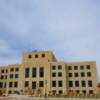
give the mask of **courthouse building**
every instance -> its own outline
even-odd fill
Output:
[[[46,93],[47,94],[66,94],[72,91],[74,91],[79,94],[96,94],[97,92],[97,76],[96,63],[95,61],[91,61],[73,62],[66,62],[58,61],[52,51],[35,51],[37,50],[30,52],[25,52],[23,55],[23,59],[21,64],[17,64],[5,66],[0,66],[0,91],[3,92],[9,93],[9,94],[18,92],[21,93],[28,93],[28,91],[35,91],[37,94],[36,90],[40,90],[43,95]]]

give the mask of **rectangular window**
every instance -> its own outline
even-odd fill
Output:
[[[89,69],[90,69],[90,65],[86,65],[86,68]]]
[[[77,77],[78,77],[78,73],[74,73],[74,76]]]
[[[44,87],[44,81],[40,81],[39,83],[39,87]]]
[[[19,68],[16,68],[15,71],[18,72],[19,70]]]
[[[60,65],[58,65],[58,69],[61,70],[62,68],[62,66]]]
[[[88,82],[88,86],[91,87],[92,87],[92,81],[90,79]]]
[[[13,74],[10,74],[10,78],[13,78]]]
[[[52,66],[52,70],[56,70],[56,66]]]
[[[25,87],[29,87],[29,81],[25,81]]]
[[[36,89],[36,81],[35,81],[33,82],[32,83],[32,89]]]
[[[81,64],[80,69],[83,70],[84,68],[83,64],[82,66]]]
[[[18,87],[18,82],[14,82],[14,87],[18,88],[16,87]]]
[[[9,87],[13,87],[13,82],[9,82]]]
[[[69,87],[73,87],[73,81],[69,81]]]
[[[72,66],[68,66],[68,70],[72,70]]]
[[[58,77],[62,77],[62,72],[58,72]]]
[[[93,90],[89,90],[89,94],[93,94],[94,93]]]
[[[56,87],[56,81],[52,81],[52,87]]]
[[[0,83],[0,88],[4,87],[3,86],[3,83],[1,81]]]
[[[62,87],[63,86],[63,82],[62,81],[58,81],[58,87]]]
[[[84,93],[82,94],[86,94],[86,90],[81,91]]]
[[[79,81],[75,81],[75,86],[78,87],[79,87]]]
[[[72,73],[69,73],[68,76],[71,77],[72,77]]]
[[[74,70],[78,70],[78,66],[74,66]]]
[[[42,67],[40,67],[40,74],[39,72],[40,76],[40,77],[44,77],[44,68]]]
[[[15,78],[18,78],[18,74],[15,74]]]
[[[14,68],[11,68],[10,71],[13,72],[14,70]]]
[[[92,76],[91,72],[87,72],[87,76],[90,77]]]
[[[4,70],[1,70],[1,73],[4,73]]]
[[[81,77],[85,77],[85,72],[81,72]]]
[[[37,72],[36,68],[32,68],[32,77],[36,77]]]
[[[86,82],[85,81],[81,81],[82,85],[82,87],[86,87]]]
[[[29,78],[30,69],[29,68],[25,68],[25,78]]]
[[[52,77],[56,77],[56,73],[52,73]]]

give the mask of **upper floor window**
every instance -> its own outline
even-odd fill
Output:
[[[69,87],[73,87],[73,81],[69,81]]]
[[[42,58],[46,57],[45,56],[45,54],[42,54]]]
[[[56,81],[52,81],[52,87],[56,87]]]
[[[82,85],[82,87],[86,87],[86,81],[82,80],[84,81],[81,81]]]
[[[90,77],[92,76],[91,72],[87,72],[87,76]]]
[[[25,87],[29,87],[29,81],[25,81]]]
[[[60,65],[58,65],[58,69],[61,70],[62,68],[62,66]]]
[[[16,82],[18,81],[14,82],[14,87],[18,87],[18,82]]]
[[[68,66],[68,70],[72,70],[72,66]]]
[[[74,66],[74,70],[78,70],[78,66]]]
[[[52,77],[56,77],[56,73],[52,73]]]
[[[16,68],[15,71],[18,72],[19,70],[19,68]]]
[[[40,81],[39,83],[39,87],[44,87],[44,81]]]
[[[63,81],[58,81],[58,87],[62,87],[63,85]]]
[[[2,71],[1,69],[1,73],[4,73],[4,68]]]
[[[37,72],[36,68],[32,68],[32,77],[36,77]]]
[[[81,77],[85,77],[85,72],[81,72]]]
[[[36,81],[35,81],[33,82],[32,83],[32,89],[36,89]]]
[[[10,71],[13,72],[14,70],[14,68],[11,68]]]
[[[25,68],[25,78],[28,78],[29,77],[30,69],[29,68]]]
[[[72,73],[69,73],[68,76],[71,77],[72,77]]]
[[[90,65],[85,66],[88,68],[86,69],[90,69]]]
[[[13,82],[9,82],[9,87],[13,87]]]
[[[40,74],[39,72],[40,76],[40,77],[44,77],[44,67],[40,67]]]
[[[75,81],[75,86],[78,87],[79,87],[79,81]]]
[[[10,78],[13,78],[13,74],[10,74]]]
[[[15,78],[18,78],[18,74],[15,74]]]
[[[52,70],[56,70],[56,66],[52,66]]]
[[[58,77],[62,77],[62,72],[58,72]]]
[[[38,58],[38,55],[36,53],[35,58]]]
[[[74,73],[74,76],[77,77],[78,77],[78,73]]]
[[[88,86],[91,87],[92,87],[92,80],[89,80],[88,82]]]
[[[81,64],[80,69],[83,70],[84,68],[83,64],[82,66]]]
[[[32,57],[32,55],[28,55],[28,58],[31,59]]]

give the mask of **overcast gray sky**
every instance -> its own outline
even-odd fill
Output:
[[[92,60],[97,62],[98,74],[100,70],[100,17],[100,0],[0,0],[0,65],[16,63],[21,63],[22,55],[23,51],[30,51],[35,49],[40,50],[50,50],[54,51],[55,54],[58,59],[64,61],[68,62],[75,61],[83,61]],[[100,81],[100,76],[99,79]]]

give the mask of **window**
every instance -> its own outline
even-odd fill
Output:
[[[32,68],[32,77],[36,77],[37,72],[36,68]]]
[[[13,72],[14,70],[14,68],[11,68],[10,71]]]
[[[56,87],[56,81],[52,81],[52,87]]]
[[[34,82],[36,81],[32,82],[32,89],[36,89],[36,82]]]
[[[39,72],[40,76],[40,77],[44,77],[44,68],[42,67],[40,67],[40,74]]]
[[[84,68],[83,64],[82,66],[81,64],[80,69],[83,70]]]
[[[73,81],[69,81],[69,87],[73,87]]]
[[[38,58],[38,55],[36,53],[35,58]]]
[[[18,87],[18,82],[14,82],[14,87]]]
[[[9,82],[9,87],[13,87],[13,82]]]
[[[5,76],[1,75],[1,79],[4,79],[4,77]]]
[[[4,87],[3,86],[3,83],[1,81],[0,83],[0,88]]]
[[[90,65],[86,65],[87,69],[90,69]]]
[[[83,72],[81,72],[81,77],[85,77],[85,73]]]
[[[85,81],[81,81],[82,85],[82,87],[86,87],[86,82]]]
[[[29,73],[30,69],[29,68],[25,68],[25,78],[28,78],[29,77]]]
[[[4,86],[5,89],[7,85],[5,81]]]
[[[78,77],[78,73],[74,73],[74,76],[77,77]]]
[[[4,70],[1,70],[1,73],[4,73]]]
[[[91,74],[91,72],[87,72],[87,76],[89,77],[93,76]]]
[[[58,93],[61,94],[64,92],[61,90],[59,90]]]
[[[44,81],[40,81],[39,83],[39,87],[44,87]]]
[[[75,86],[78,87],[79,87],[79,81],[75,81]]]
[[[10,78],[13,78],[13,74],[10,74]]]
[[[15,74],[15,78],[18,78],[18,74]]]
[[[52,73],[52,77],[56,77],[56,73]]]
[[[89,94],[93,94],[93,90],[89,90]]]
[[[78,90],[76,90],[77,94],[79,94],[81,92]]]
[[[15,71],[18,72],[19,70],[19,68],[16,68]]]
[[[78,66],[74,66],[74,70],[78,70]]]
[[[58,77],[62,77],[62,72],[58,72]]]
[[[62,81],[58,81],[58,87],[62,87],[63,86],[63,82]]]
[[[86,90],[83,90],[82,93],[86,94]]]
[[[92,81],[90,79],[88,82],[88,86],[91,87],[92,87]]]
[[[6,73],[8,73],[8,70],[6,68]]]
[[[7,79],[7,75],[5,75],[5,79]]]
[[[58,65],[58,69],[61,70],[62,68],[62,66],[60,65]]]
[[[46,57],[45,56],[45,54],[42,54],[42,58]]]
[[[72,77],[72,73],[69,73],[68,76],[71,77]]]
[[[52,70],[56,70],[56,66],[52,66]]]
[[[31,59],[32,57],[32,55],[28,55],[28,58]]]
[[[29,81],[25,81],[25,87],[29,87]]]
[[[72,66],[68,66],[68,70],[72,70]]]

